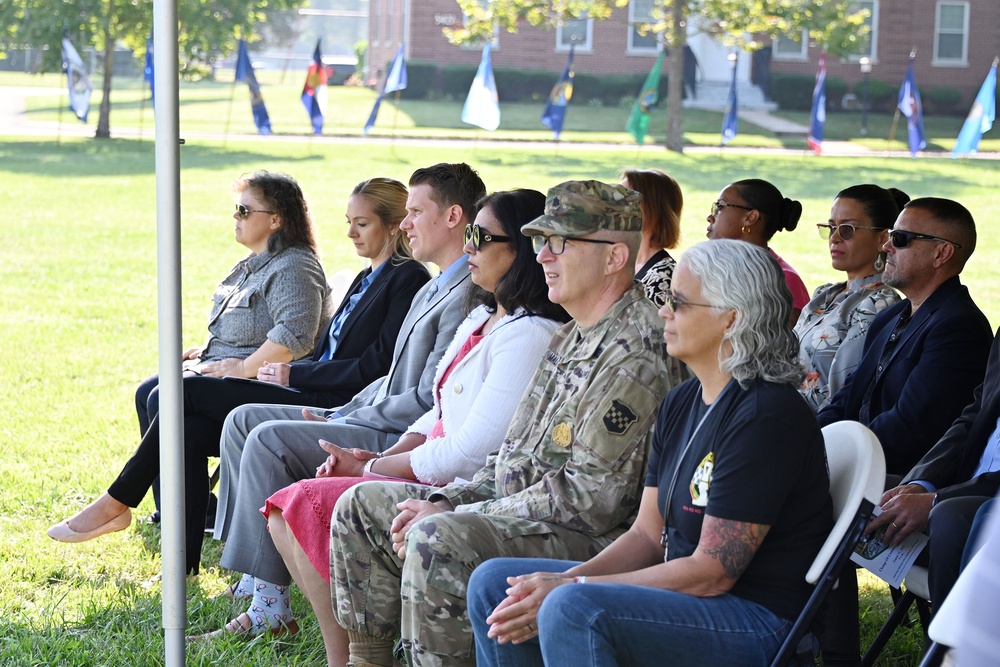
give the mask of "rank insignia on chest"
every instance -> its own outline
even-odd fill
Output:
[[[612,434],[619,435],[624,434],[637,419],[636,414],[626,405],[619,400],[615,399],[610,407],[603,417],[603,422],[607,431]]]
[[[572,441],[572,425],[568,422],[562,422],[554,427],[552,431],[552,440],[555,445],[565,448],[569,446]]]

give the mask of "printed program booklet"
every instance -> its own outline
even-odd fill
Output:
[[[919,554],[927,543],[927,536],[922,533],[911,533],[899,546],[891,547],[883,542],[886,527],[883,527],[873,533],[861,538],[851,556],[852,561],[868,570],[895,588],[899,588],[903,580]],[[871,519],[883,513],[877,505],[872,512]]]

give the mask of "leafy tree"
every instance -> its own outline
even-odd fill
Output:
[[[61,37],[66,33],[78,48],[92,44],[103,56],[103,96],[96,133],[97,138],[110,138],[110,94],[112,87],[114,47],[120,43],[138,53],[145,53],[146,38],[151,33],[153,0],[1,0],[0,5],[0,55],[13,46],[47,47],[42,63],[43,71],[59,71],[61,67]],[[202,75],[212,60],[233,50],[236,37],[252,35],[253,25],[265,19],[264,11],[290,9],[300,6],[305,0],[178,0],[179,24],[178,40],[182,61],[180,68],[182,76]]]
[[[799,35],[805,29],[811,40],[832,55],[841,56],[859,52],[866,42],[868,30],[864,23],[868,11],[856,9],[857,3],[852,0],[656,0],[649,21],[636,25],[641,33],[656,35],[674,55],[682,53],[686,41],[688,20],[695,14],[708,19],[710,32],[724,43],[751,51],[766,45],[769,38]],[[452,42],[457,44],[492,38],[495,25],[508,32],[515,32],[523,25],[550,28],[567,19],[590,18],[596,20],[608,19],[615,7],[625,7],[629,0],[556,0],[549,2],[534,0],[457,0],[469,19],[463,28],[446,28],[444,32]],[[683,58],[671,57],[669,63],[667,148],[679,152],[683,150],[683,138],[681,129],[683,70]]]

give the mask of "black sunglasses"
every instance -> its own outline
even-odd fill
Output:
[[[512,237],[484,232],[480,226],[476,224],[468,224],[465,229],[464,239],[466,244],[471,240],[476,251],[481,249],[482,244],[493,242],[510,242]]]
[[[246,220],[250,214],[255,213],[261,213],[274,214],[274,211],[264,210],[251,209],[246,206],[242,204],[236,204],[236,212],[238,216],[241,220]]]
[[[836,232],[843,241],[850,241],[855,235],[856,229],[879,230],[882,228],[870,226],[864,226],[845,223],[840,225],[826,224],[816,224],[819,234],[822,239],[827,240]]]
[[[540,253],[543,248],[548,245],[549,251],[554,255],[561,255],[564,251],[568,240],[588,243],[613,245],[617,242],[606,240],[572,237],[568,237],[560,235],[551,235],[547,236],[539,235],[532,235],[532,244],[535,254]]]
[[[942,242],[951,244],[958,249],[962,248],[961,244],[940,237],[913,232],[905,230],[893,230],[889,231],[889,241],[895,249],[900,249],[908,247],[912,240],[925,240]]]
[[[664,297],[665,304],[670,311],[676,313],[681,306],[694,306],[714,308],[715,306],[708,304],[689,302],[671,293],[667,293]]]

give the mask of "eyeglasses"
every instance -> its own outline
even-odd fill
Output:
[[[512,237],[484,232],[480,226],[476,224],[468,224],[465,228],[465,232],[464,236],[466,245],[471,241],[476,252],[481,249],[482,244],[493,242],[510,242]]]
[[[261,210],[251,209],[246,206],[242,204],[236,204],[236,212],[238,216],[241,220],[246,220],[250,214],[255,213],[261,213],[274,214],[274,211],[265,210]]]
[[[747,210],[755,210],[755,207],[728,203],[720,200],[713,203],[711,207],[711,214],[713,217],[718,215],[724,208],[729,207]]]
[[[714,308],[717,307],[711,304],[696,303],[687,301],[680,297],[672,293],[668,293],[664,297],[665,304],[670,311],[674,313],[682,306],[694,306]]]
[[[588,243],[614,245],[615,241],[574,237],[569,237],[558,235],[551,235],[547,236],[539,235],[532,236],[533,251],[537,254],[547,245],[550,252],[554,255],[560,255],[564,252],[567,240]]]
[[[850,241],[855,235],[856,229],[881,230],[881,228],[870,226],[857,225],[846,223],[840,225],[826,224],[816,224],[820,238],[827,240],[835,233],[838,233],[840,237],[843,241]]]
[[[948,243],[958,249],[962,248],[961,244],[940,237],[913,232],[905,230],[893,230],[889,231],[889,241],[895,249],[900,249],[908,247],[912,240],[927,240]]]

